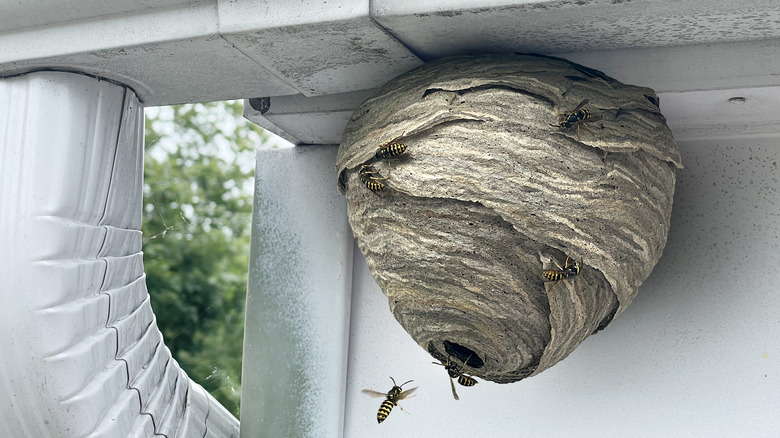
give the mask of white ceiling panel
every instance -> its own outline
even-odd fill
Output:
[[[247,117],[297,143],[339,142],[341,125],[360,102],[349,98],[335,106],[326,96],[364,96],[389,80],[429,60],[456,54],[528,52],[556,55],[602,71],[622,82],[650,87],[661,93],[684,93],[677,97],[699,98],[698,92],[780,87],[780,11],[775,0],[630,0],[526,1],[522,0],[436,0],[425,2],[405,0],[303,0],[291,3],[285,0],[178,0],[126,2],[122,0],[55,2],[51,0],[0,3],[0,78],[38,69],[65,69],[106,77],[130,85],[148,106],[238,98],[271,98],[272,106],[266,114],[247,108]]]
[[[726,0],[682,0],[670,1],[656,0],[634,1],[609,0],[555,1],[442,1],[426,2],[403,0],[377,0],[372,3],[372,14],[377,22],[394,34],[425,60],[456,54],[495,52],[529,52],[549,54],[627,48],[662,47],[695,44],[707,44],[780,38],[780,8],[775,0],[734,1]]]

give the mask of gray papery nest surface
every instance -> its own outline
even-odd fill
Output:
[[[586,337],[604,327],[629,304],[661,256],[669,228],[676,169],[682,167],[677,147],[660,111],[654,90],[622,84],[597,71],[561,59],[528,55],[487,55],[448,58],[427,64],[387,83],[354,112],[345,130],[336,165],[340,190],[347,196],[349,222],[374,278],[388,298],[392,313],[414,340],[438,359],[464,363],[469,374],[500,383],[514,382],[547,369],[570,354]],[[542,269],[564,270],[577,261],[580,271],[559,281],[544,281]],[[407,146],[404,154],[390,159],[375,159],[377,148],[398,142]],[[362,165],[374,165],[373,181],[383,184],[381,191],[371,191],[359,176]],[[560,126],[561,119],[588,98],[580,123]]]

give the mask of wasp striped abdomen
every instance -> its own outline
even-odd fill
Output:
[[[375,158],[380,160],[382,159],[398,157],[406,152],[407,145],[403,143],[390,143],[381,147],[377,150],[375,154]]]
[[[374,179],[368,179],[362,182],[367,186],[367,188],[373,192],[377,192],[381,191],[385,188],[385,184]]]
[[[548,270],[543,270],[543,276],[546,280],[547,281],[559,281],[564,278],[564,274],[562,270],[555,270],[552,269]]]
[[[547,269],[543,270],[542,274],[546,281],[553,281],[558,282],[564,279],[577,275],[580,271],[580,267],[577,261],[568,256],[567,257],[562,269],[554,259],[553,261],[559,269]]]
[[[383,190],[387,186],[383,181],[389,180],[389,177],[381,177],[380,172],[370,165],[362,165],[359,171],[360,181],[370,190],[375,193]]]
[[[477,384],[477,382],[473,377],[461,374],[458,378],[458,382],[460,385],[469,387]]]
[[[469,387],[478,384],[477,380],[472,377],[465,374],[460,366],[449,357],[446,362],[432,362],[435,364],[444,366],[450,378],[451,390],[455,400],[459,400],[455,387],[453,383],[453,379],[457,379],[457,381],[460,385]],[[468,361],[468,358],[464,363],[465,366]]]
[[[385,400],[381,405],[377,413],[377,419],[378,423],[383,422],[388,416],[395,405],[395,403],[389,400]]]

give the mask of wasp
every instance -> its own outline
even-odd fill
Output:
[[[542,274],[546,282],[556,281],[556,283],[567,278],[577,275],[580,271],[580,267],[578,262],[567,255],[567,257],[563,268],[553,258],[553,262],[559,269],[543,269]]]
[[[477,380],[472,377],[465,374],[462,369],[461,366],[454,362],[449,357],[445,363],[437,362],[431,362],[434,364],[444,366],[450,378],[450,381],[452,393],[455,400],[459,400],[453,380],[457,378],[457,380],[460,385],[469,387],[478,384]],[[464,361],[464,365],[467,363],[468,359]]]
[[[381,423],[387,418],[394,406],[400,406],[398,402],[409,397],[411,393],[419,387],[412,388],[405,391],[401,391],[403,386],[413,381],[412,379],[398,386],[391,376],[394,386],[386,394],[376,391],[365,389],[362,392],[374,397],[383,397],[387,398],[381,404],[377,413],[377,422]]]
[[[383,144],[379,147],[375,153],[375,158],[379,160],[398,157],[402,155],[406,152],[407,146],[406,144],[397,141],[404,137],[405,132],[399,136]]]
[[[382,177],[377,169],[372,165],[363,164],[359,171],[360,180],[367,188],[379,196],[378,192],[383,190],[387,185],[383,182],[389,180],[389,169],[387,177]]]
[[[400,156],[406,152],[407,145],[403,143],[394,142],[390,142],[378,148],[375,154],[376,159],[380,160],[388,158],[392,158]]]
[[[588,109],[584,106],[590,102],[590,99],[585,99],[578,104],[574,109],[568,112],[560,113],[559,116],[558,127],[565,129],[573,129],[576,125],[577,131],[577,139],[580,140],[580,127],[581,125],[589,130],[585,122],[593,122],[601,119],[601,116],[595,115]]]

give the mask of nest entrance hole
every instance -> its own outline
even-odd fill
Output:
[[[443,343],[448,356],[456,358],[458,363],[462,363],[473,368],[481,368],[484,366],[484,362],[482,358],[480,358],[478,354],[472,350],[459,344],[445,340]]]

